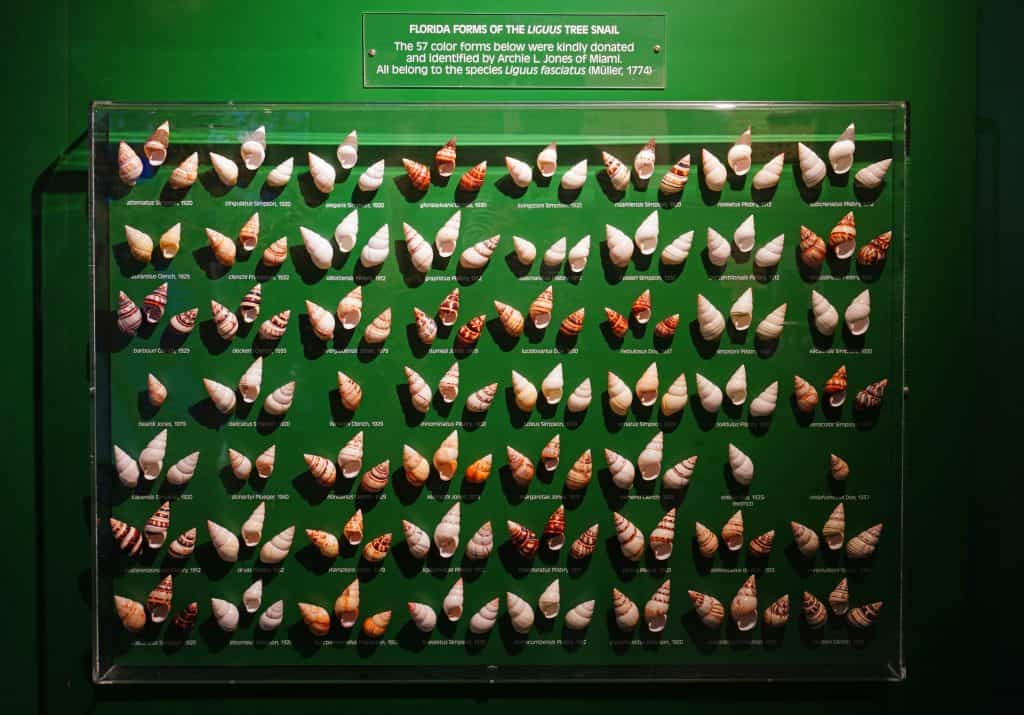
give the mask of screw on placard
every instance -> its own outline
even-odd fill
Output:
[[[662,48],[661,45],[656,45],[654,46],[653,47],[653,51],[655,54],[660,53]]]
[[[904,386],[903,391],[903,395],[905,396],[909,396],[910,392],[910,387],[908,386]]]
[[[376,48],[372,48],[368,50],[368,54],[371,58],[376,56]]]

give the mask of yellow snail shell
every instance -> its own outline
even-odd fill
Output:
[[[433,455],[433,464],[443,482],[451,480],[457,470],[459,449],[458,430],[453,430],[442,442]]]
[[[661,404],[661,410],[664,415],[669,416],[675,414],[684,409],[688,401],[688,393],[685,373],[681,373],[670,385],[662,397]]]

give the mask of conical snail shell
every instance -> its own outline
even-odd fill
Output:
[[[847,578],[843,577],[829,595],[828,600],[829,605],[836,615],[845,615],[849,609],[849,594]]]
[[[706,187],[711,191],[716,192],[720,192],[724,187],[727,177],[727,172],[726,168],[719,159],[705,148],[702,148],[702,161],[701,166]]]
[[[145,263],[151,260],[154,244],[152,238],[147,234],[136,228],[129,225],[125,225],[125,233],[127,245],[132,256],[135,260],[140,262]]]
[[[576,560],[581,560],[586,558],[593,554],[596,548],[599,530],[599,524],[593,524],[581,533],[579,537],[573,542],[570,549],[571,557]]]
[[[143,545],[143,537],[141,532],[137,528],[115,518],[110,516],[109,521],[113,539],[120,549],[131,557],[135,557],[141,552]]]
[[[363,393],[361,386],[354,380],[343,372],[337,371],[337,381],[340,400],[343,407],[350,412],[355,412],[361,404]]]
[[[198,616],[198,602],[192,602],[178,613],[173,620],[173,627],[183,633],[190,632]]]
[[[825,163],[816,153],[800,141],[798,144],[798,161],[803,182],[806,187],[813,188],[819,185],[825,177],[827,170]]]
[[[483,329],[486,317],[482,314],[473,317],[458,330],[456,338],[457,342],[463,349],[472,347],[478,341]]]
[[[667,196],[671,196],[680,193],[687,183],[691,164],[690,155],[686,154],[679,159],[663,176],[660,182],[659,187],[660,192]]]
[[[121,141],[118,147],[118,173],[119,177],[124,184],[128,186],[134,186],[137,180],[141,176],[143,169],[143,165],[141,159],[133,149],[125,142]]]
[[[878,235],[862,247],[857,254],[857,259],[858,263],[864,266],[874,266],[885,261],[892,241],[892,231],[891,230]]]
[[[198,451],[194,451],[181,459],[169,468],[166,477],[168,483],[174,485],[179,486],[185,484],[191,480],[195,473],[200,453]]]
[[[162,283],[155,289],[144,297],[142,307],[144,316],[147,323],[154,324],[158,322],[162,317],[166,309],[168,287],[166,283]]]
[[[208,520],[207,525],[212,544],[219,558],[224,561],[230,563],[237,561],[239,548],[239,543],[238,538],[224,527],[212,521]]]
[[[361,319],[363,302],[362,295],[362,290],[360,286],[356,286],[341,299],[336,309],[336,315],[343,329],[348,330],[354,329]]]
[[[644,617],[648,630],[653,633],[661,632],[667,624],[670,601],[670,580],[666,579],[657,589],[644,607]]]
[[[403,453],[402,457],[403,467],[407,481],[414,487],[422,486],[426,481],[429,476],[430,464],[420,453],[407,444],[403,446]]]
[[[316,154],[307,151],[307,156],[310,174],[313,180],[315,186],[322,194],[330,194],[334,188],[336,177],[336,171],[328,162]]]
[[[714,413],[720,408],[723,398],[723,394],[720,388],[708,379],[699,373],[696,373],[696,382],[698,397],[702,407],[706,411],[710,413]]]
[[[336,481],[336,468],[333,461],[320,455],[310,454],[306,453],[304,458],[310,473],[317,484],[328,489],[332,487]]]
[[[358,475],[362,469],[363,451],[363,432],[360,431],[347,441],[345,445],[340,449],[336,459],[337,464],[341,470],[343,477],[351,479]]]
[[[185,559],[193,553],[196,543],[197,529],[193,527],[180,534],[168,547],[168,554],[172,557],[178,559]]]
[[[439,306],[437,313],[439,319],[442,325],[449,327],[453,326],[458,318],[460,303],[460,296],[459,289],[456,287],[446,295]]]
[[[592,619],[595,608],[595,600],[587,600],[575,606],[566,613],[565,619],[565,623],[568,628],[579,631],[586,629]]]
[[[784,168],[785,154],[779,153],[766,163],[755,175],[752,182],[753,188],[757,190],[765,190],[775,187],[779,182]]]
[[[269,541],[264,544],[260,551],[259,557],[262,562],[268,564],[278,564],[286,558],[294,540],[295,528],[293,524],[277,534]]]
[[[816,329],[823,335],[828,336],[833,334],[838,324],[839,320],[838,312],[834,307],[823,295],[812,289],[811,296],[811,300],[812,312]]]
[[[877,618],[883,606],[883,602],[880,601],[851,608],[846,618],[848,624],[854,628],[865,629],[871,626]]]
[[[392,321],[391,308],[387,308],[381,313],[375,317],[367,327],[364,333],[364,340],[369,344],[379,344],[385,341],[390,334]]]
[[[741,364],[726,383],[725,392],[732,404],[737,406],[741,405],[746,401],[747,391],[746,368]]]
[[[117,595],[114,595],[115,610],[125,629],[131,632],[139,632],[145,627],[147,618],[145,610],[142,604],[134,600]]]
[[[542,177],[547,178],[551,177],[557,169],[557,146],[555,142],[552,142],[537,154],[536,165],[539,172]]]
[[[338,147],[336,152],[340,167],[347,170],[354,167],[358,160],[358,133],[354,130],[349,133]]]
[[[559,333],[564,336],[577,336],[582,330],[584,325],[585,313],[585,308],[581,307],[568,315],[562,322],[559,327]]]
[[[869,189],[874,189],[881,185],[892,162],[891,157],[868,165],[864,167],[855,174],[855,182]]]
[[[457,471],[459,449],[458,430],[453,430],[442,442],[435,452],[433,456],[432,462],[442,481],[450,481]]]
[[[649,290],[644,290],[634,301],[631,307],[631,314],[633,318],[638,324],[643,325],[647,324],[651,318],[651,308],[652,302]]]
[[[565,259],[567,251],[567,244],[564,236],[560,238],[546,250],[542,256],[542,263],[549,267],[560,266]]]
[[[589,406],[592,400],[592,390],[591,383],[589,378],[585,378],[573,391],[570,395],[566,403],[567,408],[570,412],[577,413],[585,411]]]
[[[390,546],[393,535],[389,532],[375,537],[364,546],[362,553],[364,558],[367,562],[374,563],[382,561],[387,555],[390,550]]]
[[[551,405],[556,404],[560,401],[563,395],[564,387],[564,377],[562,364],[558,363],[545,377],[541,385],[541,392],[544,396],[546,403]]]
[[[495,300],[494,305],[500,321],[507,334],[511,337],[518,337],[523,332],[524,326],[524,320],[522,314],[517,310],[511,306],[500,301]]]
[[[511,520],[507,520],[507,526],[510,541],[522,557],[527,558],[532,558],[539,548],[539,540],[533,531],[516,522]]]
[[[284,608],[284,600],[278,600],[271,604],[260,616],[258,620],[258,625],[261,631],[272,631],[279,627],[283,620]]]
[[[334,335],[336,326],[335,318],[332,312],[309,300],[305,300],[305,305],[307,310],[310,326],[315,336],[322,341],[328,341],[332,339]]]
[[[829,468],[832,478],[838,481],[844,480],[849,476],[850,470],[849,465],[845,460],[834,454],[830,454],[829,458],[830,462]]]
[[[797,408],[804,413],[812,413],[819,400],[817,392],[813,386],[801,377],[794,375],[794,396]]]
[[[506,446],[508,464],[512,476],[517,485],[524,488],[527,487],[532,480],[535,473],[535,468],[531,460],[517,450],[510,446]]]
[[[635,476],[635,468],[631,461],[615,451],[605,448],[604,455],[613,484],[621,489],[628,489],[632,486]]]
[[[827,611],[821,601],[811,593],[804,591],[802,598],[802,609],[805,620],[808,626],[813,629],[818,629],[823,627],[827,620]]]
[[[856,234],[855,219],[852,211],[844,215],[836,226],[835,225],[829,235],[829,246],[832,250],[837,258],[841,260],[847,260],[852,256],[856,248]]]
[[[845,401],[847,386],[847,374],[845,365],[841,365],[829,378],[824,385],[823,392],[831,406],[838,407],[842,405]]]
[[[258,356],[242,375],[239,382],[238,390],[244,402],[248,404],[255,402],[260,392],[263,371],[262,366],[262,356]]]
[[[754,258],[755,265],[760,268],[766,269],[776,266],[781,260],[783,252],[785,237],[781,234],[772,239],[756,252]]]
[[[383,182],[385,166],[385,160],[378,160],[370,165],[358,178],[357,185],[360,190],[366,193],[371,193],[377,190]]]
[[[430,551],[430,538],[425,531],[411,522],[402,518],[402,531],[405,535],[405,546],[409,551],[409,555],[416,559],[425,559]]]
[[[355,623],[358,618],[360,597],[359,580],[357,577],[347,586],[337,598],[333,606],[334,613],[343,628],[351,628]]]
[[[753,305],[752,288],[747,288],[732,305],[730,309],[730,319],[736,329],[740,331],[748,329],[752,321]]]
[[[558,579],[556,578],[548,585],[538,598],[538,607],[544,617],[550,619],[556,617],[560,609],[560,588]]]
[[[631,561],[636,562],[640,560],[643,554],[645,546],[645,541],[642,532],[630,521],[617,512],[613,513],[617,537],[625,557]]]
[[[239,313],[246,324],[250,324],[254,322],[259,315],[262,298],[262,288],[260,284],[255,284],[247,291],[240,304]]]
[[[166,452],[167,442],[167,430],[163,429],[158,433],[148,442],[146,447],[140,452],[139,459],[139,465],[144,479],[148,481],[156,480],[163,468],[163,460]]]
[[[262,533],[265,520],[265,502],[260,502],[254,509],[241,528],[241,534],[243,543],[249,548],[257,546],[262,538]]]
[[[331,624],[330,616],[326,610],[318,605],[299,602],[298,607],[303,621],[311,634],[317,637],[325,636],[329,632]]]
[[[583,488],[589,483],[592,476],[592,458],[590,449],[587,449],[575,462],[566,477],[566,487],[572,490],[578,490]]]
[[[646,181],[650,179],[654,172],[656,159],[655,150],[656,146],[654,138],[651,138],[635,156],[633,164],[636,175],[641,181]]]
[[[429,606],[423,603],[409,602],[408,607],[411,620],[419,631],[426,633],[431,632],[436,625],[437,615],[435,611]]]
[[[846,547],[846,553],[848,558],[858,559],[870,557],[874,552],[879,542],[883,527],[881,522],[859,533],[848,541]]]
[[[239,232],[238,241],[242,249],[250,252],[254,250],[258,242],[260,227],[259,212],[254,212],[242,227]]]
[[[675,464],[664,473],[663,478],[663,488],[671,490],[681,489],[687,486],[695,470],[698,458],[695,454]]]
[[[778,628],[784,626],[788,620],[789,614],[789,594],[784,594],[765,609],[763,615],[764,624],[770,628]]]
[[[429,188],[431,179],[430,173],[430,169],[425,165],[403,157],[402,162],[410,182],[414,189],[420,192],[424,192]]]
[[[654,210],[643,220],[636,230],[634,236],[634,242],[641,255],[649,255],[653,254],[657,247],[659,228],[659,220],[657,210]]]
[[[460,256],[459,263],[461,267],[473,270],[479,270],[485,267],[496,250],[500,239],[499,234],[478,242],[465,249]]]
[[[147,394],[150,404],[156,407],[161,406],[166,399],[168,393],[166,387],[151,372],[147,376]]]
[[[147,520],[144,526],[143,532],[148,546],[153,549],[159,549],[165,542],[170,523],[170,502],[165,501],[158,508]]]
[[[626,234],[616,227],[606,223],[606,243],[609,259],[614,266],[621,268],[628,266],[629,262],[632,257],[634,249],[634,243]]]
[[[661,471],[663,452],[664,438],[663,434],[660,430],[645,446],[639,455],[637,460],[637,464],[641,478],[646,481],[654,480]]]
[[[294,167],[294,158],[290,157],[274,167],[267,175],[266,182],[269,187],[278,188],[285,186],[290,180]]]
[[[225,306],[211,299],[211,310],[216,330],[221,339],[225,341],[229,341],[233,339],[237,333],[238,327],[238,320],[234,313]]]
[[[865,410],[877,408],[881,406],[887,385],[889,379],[885,379],[869,384],[866,388],[857,393],[855,400],[855,406],[859,409]]]
[[[261,255],[261,262],[268,267],[273,268],[282,265],[287,258],[288,250],[287,237],[282,237],[270,243]]]
[[[517,187],[526,188],[532,183],[533,175],[532,168],[526,163],[513,157],[505,156],[505,162],[509,175]]]
[[[827,251],[826,245],[824,240],[814,232],[805,226],[801,226],[800,235],[801,236],[799,246],[801,261],[810,268],[815,269],[819,268],[824,261]]]
[[[446,595],[443,601],[442,607],[445,614],[451,622],[458,621],[461,617],[463,611],[464,599],[464,591],[463,580],[460,576],[454,583]]]
[[[138,463],[119,447],[115,444],[113,448],[114,454],[114,465],[118,478],[122,485],[129,488],[133,488],[137,485],[140,474],[140,469]]]
[[[556,434],[555,436],[551,438],[541,451],[540,456],[540,461],[544,468],[550,472],[552,472],[558,469],[558,459],[562,451],[562,441],[560,436]]]
[[[845,311],[844,318],[847,328],[853,336],[860,336],[867,332],[870,324],[870,291],[866,289],[855,297]]]
[[[266,132],[264,126],[260,126],[248,135],[240,146],[240,155],[247,170],[254,171],[262,165],[265,159],[266,153]]]
[[[714,532],[699,522],[695,523],[695,537],[700,555],[704,558],[712,558],[717,551],[719,546],[718,539]]]
[[[457,156],[456,145],[456,138],[453,137],[435,153],[435,163],[439,176],[444,177],[451,176],[455,169]]]
[[[725,329],[725,320],[721,312],[710,303],[703,295],[698,293],[697,298],[697,317],[699,329],[702,337],[705,341],[712,341],[716,340],[721,336]]]
[[[387,485],[390,473],[390,460],[386,460],[375,465],[369,470],[364,473],[360,482],[360,488],[366,492],[371,493],[380,493]]]
[[[493,402],[497,391],[497,383],[491,383],[473,392],[467,399],[465,408],[471,412],[480,413],[486,412]]]
[[[720,601],[712,596],[706,594],[691,590],[688,594],[698,616],[704,625],[711,629],[716,629],[721,626],[725,615],[724,608]]]
[[[324,270],[330,268],[333,260],[333,248],[331,244],[325,237],[314,231],[304,226],[300,226],[300,232],[303,242],[311,261],[317,269]]]
[[[521,634],[527,634],[533,625],[535,616],[532,608],[526,601],[516,594],[507,591],[506,596],[506,604],[511,624],[514,630]]]
[[[774,541],[775,531],[771,530],[759,535],[750,541],[748,547],[752,556],[759,558],[767,557],[771,552]]]
[[[742,511],[738,510],[727,520],[721,531],[722,540],[729,551],[738,551],[742,548],[744,541],[744,531]]]
[[[675,414],[684,409],[688,401],[688,392],[685,373],[681,373],[670,385],[662,397],[661,404],[661,410],[664,415],[669,416]]]
[[[497,620],[499,608],[499,598],[494,598],[483,605],[479,611],[470,618],[469,629],[472,634],[482,635],[489,633],[493,628]]]
[[[553,551],[557,551],[561,549],[564,544],[565,538],[565,512],[564,505],[559,505],[556,509],[550,516],[545,526],[543,533],[543,537],[546,541],[548,548]]]
[[[736,176],[743,176],[747,174],[751,167],[751,157],[752,153],[751,142],[751,128],[748,126],[741,134],[727,153],[727,163]]]
[[[460,502],[456,502],[445,514],[435,529],[433,538],[441,558],[450,558],[455,552],[459,543],[459,534],[461,518]]]
[[[671,555],[673,549],[675,525],[676,508],[672,507],[660,520],[652,531],[649,538],[649,546],[656,560],[663,561],[668,559]]]
[[[490,554],[493,548],[493,532],[490,521],[487,521],[476,531],[466,545],[466,557],[472,560],[482,560],[487,558]]]
[[[680,265],[688,258],[692,245],[694,232],[691,230],[680,235],[674,239],[663,249],[660,259],[663,264],[668,265]]]
[[[142,312],[138,307],[123,291],[119,291],[119,295],[117,315],[117,324],[120,331],[127,335],[134,335],[142,323],[143,319]]]
[[[737,228],[734,232],[733,239],[733,243],[739,251],[746,254],[753,250],[755,242],[755,222],[753,214],[750,214]]]
[[[538,392],[535,386],[527,379],[517,371],[513,370],[511,374],[511,379],[516,406],[523,412],[530,412],[535,407],[538,397]]]
[[[235,479],[239,479],[243,480],[248,479],[250,474],[252,474],[252,460],[240,452],[228,447],[228,462],[231,466],[231,473],[235,475]]]
[[[579,239],[570,249],[568,255],[568,262],[570,270],[574,273],[579,273],[583,271],[587,263],[589,257],[591,245],[591,239],[589,234]]]
[[[351,517],[346,522],[343,527],[342,532],[343,536],[349,544],[354,546],[360,544],[364,534],[364,518],[361,509],[357,508]],[[427,546],[429,549],[429,541]]]
[[[438,387],[438,392],[441,396],[444,402],[450,404],[457,398],[459,387],[459,366],[458,362],[454,362],[441,378]]]
[[[461,190],[467,192],[475,192],[480,190],[484,184],[487,168],[487,161],[482,161],[469,169],[461,176],[458,185]]]
[[[742,632],[751,630],[757,625],[758,615],[756,584],[755,576],[751,575],[742,585],[733,599],[730,606],[730,614],[738,629]]]
[[[232,187],[237,184],[239,173],[238,165],[232,160],[220,154],[209,152],[209,158],[215,172],[221,182],[227,187]]]
[[[560,181],[560,186],[567,191],[575,191],[580,189],[586,181],[588,168],[588,161],[585,159],[571,166],[563,175]]]
[[[295,389],[295,381],[291,381],[279,387],[269,394],[265,400],[263,409],[270,415],[279,416],[284,414],[292,406]]]
[[[819,545],[819,539],[817,534],[811,529],[797,522],[791,521],[790,524],[795,544],[798,550],[803,556],[808,558],[812,557],[817,553]]]
[[[632,391],[628,387],[615,373],[608,371],[607,376],[609,408],[616,414],[620,416],[626,416],[632,403],[633,397]]]
[[[179,190],[187,188],[193,185],[198,177],[198,152],[193,152],[182,161],[172,172],[168,180],[169,185],[174,189]]]
[[[855,126],[852,122],[831,146],[828,153],[829,161],[835,174],[840,175],[846,174],[852,166],[855,152]]]
[[[429,409],[432,398],[432,392],[429,386],[419,373],[406,366],[404,369],[407,380],[407,385],[412,406],[419,412],[425,414]]]
[[[520,263],[525,266],[532,264],[536,257],[537,249],[533,243],[524,238],[513,235],[513,249],[516,256]]]
[[[198,316],[198,308],[194,307],[177,314],[170,319],[169,323],[171,328],[183,335],[189,334],[194,328],[196,320]]]
[[[766,417],[772,415],[777,405],[778,393],[778,381],[773,381],[760,393],[751,401],[749,409],[751,417]]]
[[[624,191],[629,184],[631,176],[631,172],[629,168],[615,156],[605,151],[602,151],[602,160],[605,165],[606,172],[613,188],[617,191]]]
[[[639,622],[639,610],[634,602],[616,588],[612,588],[612,600],[613,612],[616,624],[619,630],[623,632],[628,632],[633,630]]]
[[[758,339],[766,341],[771,341],[776,340],[780,337],[784,327],[787,304],[783,303],[771,312],[758,324],[755,332]]]
[[[390,247],[390,237],[388,225],[385,223],[368,240],[360,255],[360,261],[363,266],[367,268],[372,268],[383,264],[389,255]]]
[[[253,613],[258,610],[262,602],[263,584],[262,579],[256,579],[243,593],[242,601],[246,611],[249,613]]]
[[[430,245],[417,230],[408,224],[403,222],[403,230],[405,237],[406,245],[411,263],[416,270],[422,273],[428,272],[433,262],[433,250]]]
[[[616,337],[621,338],[625,335],[629,327],[629,323],[627,317],[608,307],[604,308],[610,330]]]

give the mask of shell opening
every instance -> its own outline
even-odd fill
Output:
[[[167,619],[170,613],[170,604],[164,603],[150,604],[150,618],[153,623],[162,623]]]
[[[856,249],[856,244],[855,240],[847,240],[834,246],[835,254],[838,259],[845,260],[851,258]]]
[[[846,397],[846,390],[834,393],[829,396],[829,404],[833,407],[839,407],[843,405],[845,401]]]
[[[672,542],[656,542],[651,544],[651,548],[656,560],[662,561],[668,559],[671,555],[673,550],[673,546]]]
[[[558,551],[564,546],[565,540],[564,534],[560,534],[556,535],[553,535],[549,538],[547,543],[550,550],[554,551]]]
[[[667,626],[667,615],[660,614],[647,618],[647,624],[648,630],[653,633],[659,633]]]
[[[349,628],[353,627],[358,619],[358,610],[350,610],[348,611],[342,611],[339,617],[340,624],[344,628]]]
[[[758,619],[756,609],[754,609],[746,613],[737,614],[735,621],[738,630],[744,632],[752,630],[757,624]]]
[[[640,403],[645,407],[650,407],[656,403],[658,395],[657,390],[642,390],[637,393]]]

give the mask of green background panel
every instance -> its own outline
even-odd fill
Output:
[[[665,91],[585,92],[587,99],[909,99],[913,111],[911,234],[927,237],[908,258],[908,433],[907,516],[907,682],[899,686],[624,686],[390,687],[384,702],[380,688],[201,688],[109,689],[90,685],[89,537],[88,266],[85,133],[89,100],[104,98],[144,101],[177,100],[342,101],[507,100],[508,91],[362,90],[358,20],[360,11],[384,9],[360,3],[249,4],[245,7],[45,0],[16,8],[5,25],[12,67],[4,124],[9,168],[3,178],[9,266],[16,266],[5,282],[12,310],[4,361],[9,409],[3,444],[9,471],[20,485],[8,490],[4,535],[9,551],[8,612],[8,680],[17,683],[10,706],[25,712],[163,712],[224,710],[317,712],[343,701],[346,708],[520,711],[525,707],[551,707],[566,712],[611,712],[626,707],[756,708],[764,712],[891,712],[915,705],[993,709],[998,698],[1008,706],[1016,686],[1010,675],[1012,630],[965,617],[1005,585],[1018,551],[1006,536],[1005,502],[990,495],[1011,476],[992,447],[1010,436],[1010,391],[988,392],[1002,370],[999,358],[974,361],[975,347],[1000,334],[1013,317],[1009,278],[1019,271],[1020,253],[1009,248],[1014,155],[1019,155],[1019,135],[1009,130],[1020,109],[1013,90],[1016,75],[1006,69],[1020,7],[1003,2],[953,4],[940,12],[927,2],[794,3],[761,7],[738,2],[677,6],[659,2],[635,2],[630,11],[667,12],[669,38],[683,37],[682,51],[672,59]],[[618,3],[591,2],[564,10],[620,12]],[[990,479],[994,489],[962,490],[977,475]],[[553,99],[551,92],[523,90],[517,99]],[[481,9],[479,2],[450,2],[446,11]],[[421,10],[421,3],[395,1],[387,10]],[[517,11],[546,11],[549,3],[523,2]],[[981,117],[975,151],[976,70]],[[975,200],[983,206],[975,239]]]

